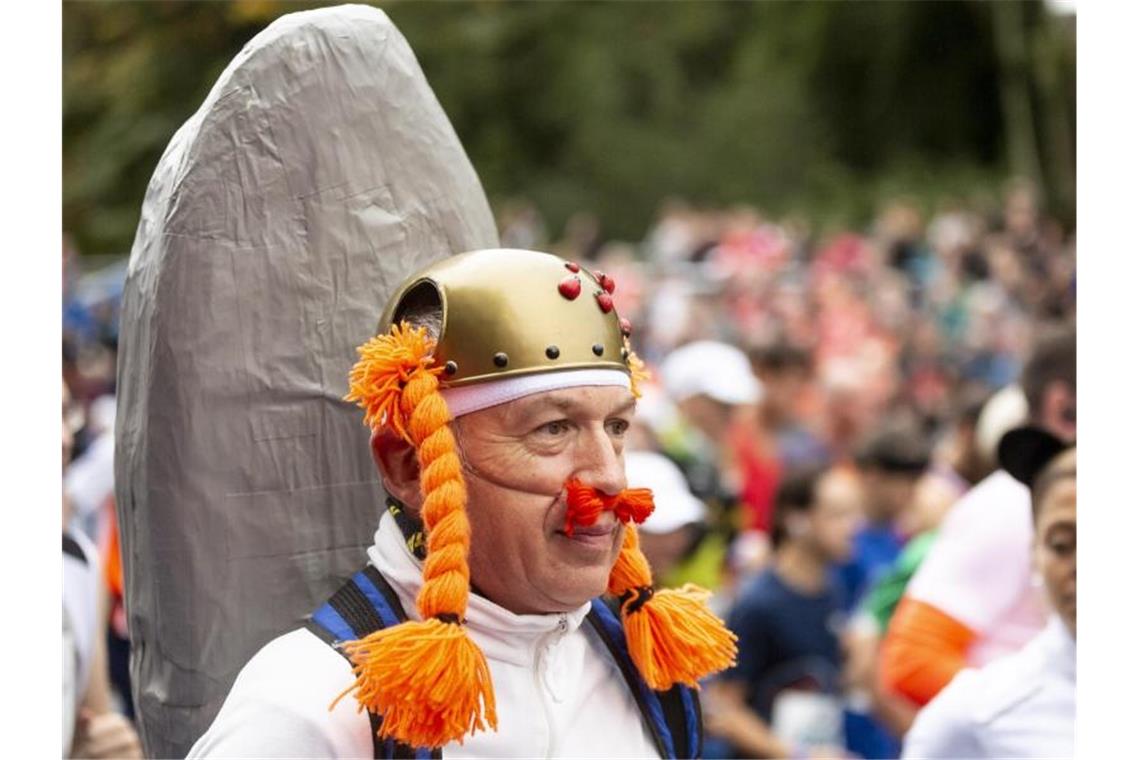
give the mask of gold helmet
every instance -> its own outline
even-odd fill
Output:
[[[385,334],[408,314],[432,309],[441,316],[433,363],[444,370],[440,378],[443,387],[458,387],[492,380],[562,370],[593,369],[620,370],[630,375],[629,323],[616,314],[612,295],[616,287],[612,278],[547,253],[512,249],[489,249],[465,253],[436,262],[409,278],[390,299],[376,332]]]

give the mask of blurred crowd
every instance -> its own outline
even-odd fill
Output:
[[[135,729],[129,682],[129,640],[123,603],[123,586],[114,503],[114,438],[118,311],[125,271],[122,261],[90,272],[82,272],[76,250],[65,237],[63,253],[63,353],[62,440],[63,480],[62,528],[63,536],[63,751],[65,757],[116,758],[142,757],[141,745]]]
[[[642,545],[662,585],[697,582],[714,591],[712,603],[740,638],[740,663],[704,691],[708,757],[911,757],[908,734],[923,710],[967,667],[981,667],[1019,651],[1063,612],[1067,590],[1047,599],[1030,558],[1035,532],[1028,487],[1002,471],[998,446],[1008,431],[1033,422],[1069,444],[1075,440],[1075,255],[1073,238],[1043,213],[1034,187],[1013,180],[997,204],[949,199],[928,214],[906,198],[886,204],[866,230],[819,230],[799,216],[773,218],[752,207],[704,208],[668,199],[642,241],[607,241],[596,218],[579,212],[553,240],[534,204],[522,200],[501,204],[499,222],[503,246],[547,250],[609,274],[616,282],[615,306],[633,325],[632,341],[649,372],[626,456],[630,485],[654,488],[658,509],[643,528]],[[127,637],[113,498],[113,444],[118,313],[125,263],[82,273],[76,253],[65,241],[63,367],[65,752],[84,757],[138,756],[140,749],[131,722]],[[1071,591],[1075,637],[1075,568]]]
[[[606,241],[594,216],[579,212],[553,240],[534,205],[521,200],[501,207],[503,246],[545,249],[604,272],[616,280],[615,305],[634,326],[632,342],[650,371],[626,462],[631,485],[654,488],[658,508],[642,530],[642,544],[663,586],[693,581],[715,591],[714,605],[741,640],[738,666],[704,690],[708,757],[1036,756],[1043,749],[983,736],[976,745],[934,742],[930,725],[907,739],[918,715],[958,676],[1023,651],[1064,611],[1048,600],[1030,552],[1034,537],[1028,486],[1004,472],[997,451],[1005,433],[1030,423],[1069,443],[1075,442],[1075,252],[1073,238],[1043,212],[1033,185],[1013,179],[996,202],[946,199],[929,214],[905,198],[885,204],[866,230],[818,230],[800,216],[773,218],[752,207],[702,208],[668,199],[640,242]],[[1062,709],[1044,754],[1062,756],[1071,742],[1073,711]],[[1071,597],[1075,637],[1075,563],[1057,593]],[[960,739],[969,732],[960,726],[945,734]],[[1072,688],[1062,689],[1062,702],[1071,706]]]

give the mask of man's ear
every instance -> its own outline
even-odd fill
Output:
[[[370,444],[372,456],[386,491],[410,510],[418,515],[422,504],[419,479],[420,469],[416,450],[406,441],[385,428],[375,428],[372,433]]]

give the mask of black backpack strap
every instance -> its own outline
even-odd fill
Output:
[[[703,730],[698,697],[694,690],[679,684],[664,692],[655,691],[646,684],[629,655],[616,599],[599,597],[593,600],[588,619],[617,663],[654,738],[658,751],[663,758],[698,758],[703,747]]]
[[[306,622],[308,629],[348,659],[340,645],[345,641],[363,638],[373,632],[396,625],[406,620],[407,616],[391,586],[375,568],[370,565],[357,573],[333,594],[331,598],[314,612]],[[440,749],[414,748],[391,739],[381,740],[378,735],[383,718],[368,711],[372,732],[374,758],[403,758],[425,760],[442,757]]]

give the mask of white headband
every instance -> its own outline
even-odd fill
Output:
[[[618,386],[630,389],[630,377],[624,371],[608,369],[569,369],[557,371],[519,376],[454,388],[440,389],[452,416],[457,417],[538,393],[567,388],[586,386]]]

